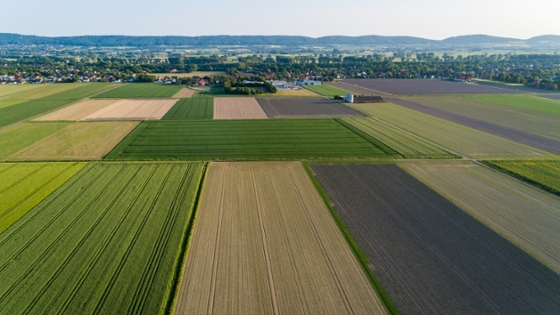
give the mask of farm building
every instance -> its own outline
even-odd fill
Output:
[[[298,85],[304,86],[309,85],[322,85],[322,81],[310,80],[300,80],[295,83]]]

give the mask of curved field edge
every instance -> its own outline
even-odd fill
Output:
[[[531,185],[544,190],[559,197],[560,197],[560,190],[556,189],[537,180],[528,177],[507,168],[501,165],[501,161],[483,160],[485,161],[478,161],[493,169],[518,179]],[[507,161],[512,163],[517,162],[528,162],[526,161]],[[541,161],[546,163],[546,160]],[[557,160],[554,161],[558,162]]]
[[[206,182],[209,164],[208,162],[204,162],[202,168],[200,182],[192,206],[191,215],[186,229],[184,232],[180,247],[180,251],[177,258],[173,276],[172,277],[173,281],[170,284],[169,291],[166,296],[167,302],[163,314],[169,315],[174,313],[175,308],[180,290],[180,285],[186,268],[185,267],[191,244],[194,230],[200,207],[200,201]]]
[[[310,167],[308,162],[302,161],[305,170],[329,211],[335,223],[339,228],[344,237],[359,263],[375,291],[378,295],[389,314],[394,315],[399,315],[401,314],[399,310],[373,273],[369,266],[371,263],[350,232],[349,232],[340,218],[332,207],[332,202],[320,184],[315,177],[313,172]]]

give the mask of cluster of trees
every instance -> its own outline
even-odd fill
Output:
[[[241,77],[225,77],[223,81],[224,83],[224,92],[230,94],[235,94],[252,95],[263,94],[265,90],[270,93],[277,93],[277,88],[263,78],[261,77]]]

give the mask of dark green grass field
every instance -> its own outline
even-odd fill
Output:
[[[168,98],[173,96],[183,88],[182,86],[178,85],[165,85],[145,83],[134,83],[132,84],[128,84],[95,96],[95,98]]]
[[[210,98],[202,99],[182,99],[177,102],[167,113],[162,119],[165,120],[189,120],[212,119],[213,117],[213,109],[214,99]]]
[[[300,159],[401,157],[397,153],[374,139],[355,132],[333,119],[322,119],[310,120],[300,119],[298,120],[281,120],[181,121],[162,121],[144,122],[115,148],[105,159],[132,160],[281,160]]]
[[[0,109],[0,127],[2,127],[45,113],[70,104],[79,100],[111,88],[111,84],[96,83],[92,84],[86,85],[71,90],[55,94],[38,99],[29,101]]]
[[[330,86],[324,85],[312,85],[310,86],[305,86],[305,88],[319,94],[326,96],[333,97],[338,95],[339,96],[343,96],[348,94],[349,92]]]
[[[533,111],[553,115],[560,116],[560,102],[543,98],[526,95],[470,95],[467,97],[476,100],[498,104]]]

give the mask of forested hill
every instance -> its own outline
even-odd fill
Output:
[[[328,36],[316,38],[301,36],[229,36],[225,35],[215,36],[197,36],[193,37],[181,36],[82,36],[60,37],[47,37],[0,33],[0,45],[53,45],[76,46],[133,46],[138,47],[161,46],[198,46],[231,45],[251,46],[258,45],[304,46],[323,45],[373,45],[396,46],[433,46],[437,47],[462,46],[491,46],[514,45],[560,45],[560,35],[550,35],[540,36],[525,40],[484,35],[473,35],[453,37],[442,40],[432,40],[415,37],[403,36],[379,36],[373,35],[352,37],[348,36]]]

